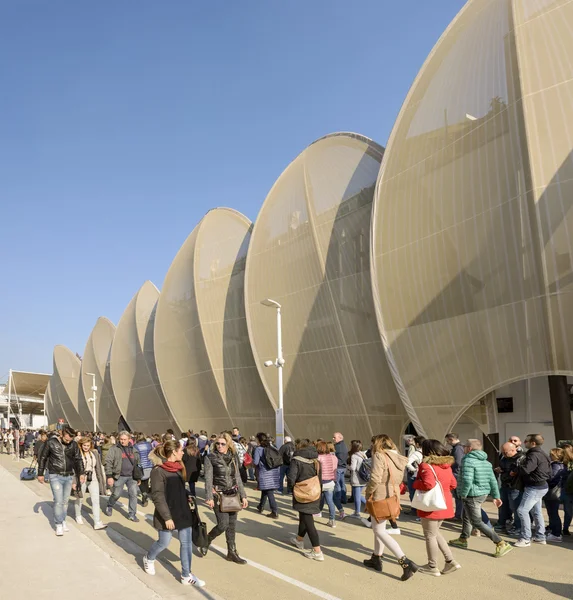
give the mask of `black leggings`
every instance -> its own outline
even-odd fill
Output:
[[[143,498],[148,495],[149,495],[150,491],[150,478],[144,480],[143,481],[142,479],[139,488]]]
[[[315,526],[313,514],[299,513],[299,523],[298,536],[303,539],[307,533],[313,548],[320,546],[319,538],[318,533]]]

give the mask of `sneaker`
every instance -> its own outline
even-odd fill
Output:
[[[481,532],[479,530],[475,529],[473,529],[471,533],[472,536],[477,537],[481,537]]]
[[[327,526],[332,528],[336,528],[336,523],[334,519],[329,519],[327,523]]]
[[[299,541],[295,535],[288,540],[294,546],[300,550],[304,550],[304,541],[305,540]]]
[[[338,512],[338,516],[340,520],[344,520],[346,517],[345,511],[343,510],[339,510]]]
[[[363,517],[360,517],[360,520],[365,527],[370,528],[372,527],[372,525],[371,521],[367,521],[369,520]]]
[[[137,523],[139,522],[139,518],[135,515],[131,516],[129,516],[128,519],[130,521]]]
[[[304,553],[304,555],[306,558],[322,562],[323,560],[324,562],[324,556],[322,552],[322,551],[318,553],[313,549],[309,551]]]
[[[59,525],[56,525],[56,533],[55,531],[56,536],[63,536],[64,532],[63,527],[61,524],[57,524]]]
[[[418,572],[423,574],[432,576],[437,577],[441,576],[441,574],[440,570],[436,567],[431,567],[428,565],[426,565],[419,568]]]
[[[534,537],[533,541],[534,543],[542,545],[546,545],[546,539],[535,539]]]
[[[514,543],[514,547],[523,548],[529,547],[531,546],[531,542],[528,540],[523,539],[519,539],[518,541]]]
[[[450,540],[448,543],[449,546],[465,549],[469,548],[468,547],[468,544],[467,539],[463,538],[457,538],[459,539]]]
[[[103,511],[103,512],[107,517],[111,517],[112,515],[112,508],[108,506]]]
[[[99,522],[94,524],[94,530],[102,530],[106,528],[107,528],[107,524],[106,524],[102,522]]]
[[[546,538],[548,542],[561,543],[562,543],[562,536],[556,536],[550,533],[548,533]]]
[[[322,512],[317,513],[313,514],[313,516],[315,519],[318,518],[322,518]]]
[[[148,559],[147,555],[144,555],[143,560],[143,567],[145,572],[150,575],[155,575],[155,561],[153,560]]]
[[[348,515],[352,518],[361,518],[361,514],[359,513],[354,513],[350,515]]]
[[[200,587],[201,588],[206,586],[205,581],[201,580],[195,576],[191,574],[189,577],[181,577],[181,583],[184,585],[191,585],[196,587]]]
[[[513,550],[513,546],[512,546],[508,543],[504,541],[500,541],[496,546],[494,557],[498,558],[503,556]]]
[[[75,521],[76,521],[77,524],[82,525],[84,524],[83,518],[80,516],[81,517],[76,517]]]
[[[389,535],[401,535],[401,530],[398,528],[387,528],[386,531]]]
[[[62,524],[63,530],[64,532],[68,532],[70,531],[65,521]]]
[[[519,530],[513,527],[507,530],[507,535],[512,536],[519,536],[520,532]]]
[[[571,534],[569,530],[568,529],[564,529],[562,533],[563,536],[571,536]]]
[[[444,568],[441,572],[443,576],[444,575],[450,574],[461,568],[460,564],[453,560],[448,563],[447,561]]]

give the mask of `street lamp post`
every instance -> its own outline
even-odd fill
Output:
[[[92,377],[92,385],[91,389],[92,393],[92,397],[87,399],[88,402],[93,402],[93,413],[94,425],[93,432],[96,433],[97,429],[97,419],[96,415],[97,399],[97,388],[95,378],[95,374],[91,373],[85,373],[85,375]]]
[[[262,305],[276,309],[277,321],[277,357],[275,361],[267,361],[264,363],[265,367],[275,366],[278,370],[278,399],[279,405],[276,411],[276,445],[279,449],[284,443],[284,414],[283,399],[284,395],[283,388],[283,369],[285,362],[283,357],[282,344],[282,326],[281,305],[277,302],[271,299],[266,299],[261,301]]]

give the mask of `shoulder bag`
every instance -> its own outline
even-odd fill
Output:
[[[399,496],[397,490],[399,490],[399,484],[392,481],[393,490],[394,494],[390,497],[389,492],[389,486],[392,473],[386,452],[382,452],[385,459],[388,471],[388,479],[387,484],[388,497],[380,500],[374,500],[372,495],[367,499],[366,508],[367,512],[379,523],[386,520],[394,520],[398,518],[401,510]]]
[[[126,451],[126,455],[132,464],[133,466],[133,471],[132,478],[137,481],[141,481],[144,477],[144,473],[143,469],[140,465],[135,463],[135,450],[132,446],[133,458]]]
[[[416,490],[412,501],[411,506],[416,509],[425,512],[441,511],[447,509],[447,505],[443,489],[441,484],[433,467],[428,464],[429,467],[434,475],[437,484],[431,489],[427,491]]]
[[[238,487],[235,486],[228,490],[218,490],[217,493],[220,513],[235,513],[242,510],[242,502],[238,491]],[[232,464],[235,468],[235,477],[237,470],[235,462],[235,458],[233,455]],[[229,475],[232,475],[232,469],[226,465],[224,466],[229,469]]]
[[[209,543],[208,539],[207,526],[201,519],[196,501],[193,497],[189,497],[189,500],[192,517],[192,542],[195,547],[199,548],[200,553],[204,556],[207,554]]]
[[[315,476],[303,481],[297,481],[294,486],[293,491],[295,500],[301,504],[314,502],[320,499],[321,493],[322,493],[321,482],[318,476],[319,470],[319,460],[312,460],[301,457],[294,456],[292,459],[306,464],[314,464]]]

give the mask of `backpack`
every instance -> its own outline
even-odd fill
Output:
[[[369,482],[371,477],[372,467],[372,460],[368,458],[364,458],[358,470],[358,476],[362,481]]]
[[[267,469],[273,469],[279,467],[283,465],[283,461],[278,450],[274,446],[270,445],[264,449],[264,454],[263,458]]]

